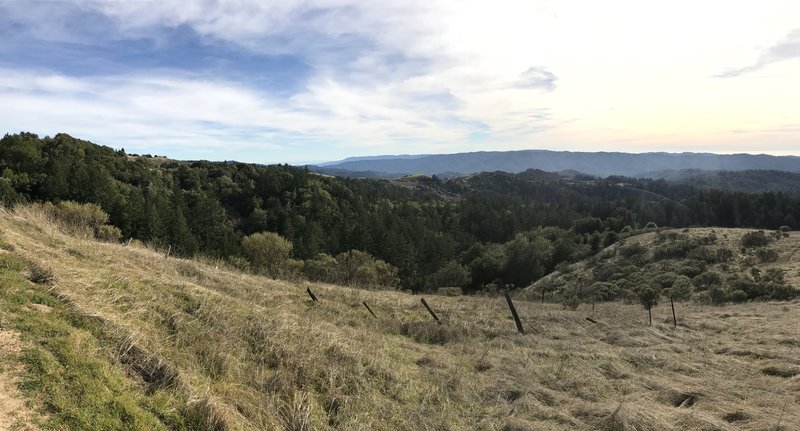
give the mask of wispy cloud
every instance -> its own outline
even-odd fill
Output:
[[[514,84],[518,87],[523,88],[537,88],[549,91],[555,90],[556,82],[558,79],[556,75],[542,67],[532,67],[522,73],[519,80]]]
[[[745,67],[729,69],[715,76],[723,78],[730,78],[757,71],[771,64],[782,61],[800,58],[800,29],[796,29],[788,34],[784,40],[771,46],[762,52],[757,61],[753,64]]]

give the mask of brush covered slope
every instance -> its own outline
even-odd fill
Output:
[[[532,298],[542,294],[561,299],[571,298],[586,302],[606,301],[622,299],[635,300],[642,288],[651,287],[660,291],[664,297],[719,305],[724,303],[757,300],[790,300],[800,296],[800,233],[786,228],[774,231],[725,228],[692,228],[688,229],[659,229],[623,239],[588,259],[561,268],[536,282],[525,290],[523,297]]]
[[[471,430],[717,430],[800,429],[800,362],[797,355],[800,302],[739,304],[723,308],[680,304],[676,329],[661,306],[654,309],[654,327],[646,327],[646,315],[639,306],[616,303],[599,304],[594,312],[565,310],[561,305],[516,300],[526,334],[517,334],[503,297],[426,297],[443,322],[433,323],[417,297],[399,292],[357,290],[338,286],[278,281],[234,271],[209,263],[172,258],[133,242],[127,246],[71,237],[34,208],[1,212],[0,308],[4,326],[21,334],[25,372],[21,387],[43,414],[42,427],[64,429]],[[305,289],[311,288],[320,301],[311,303]],[[377,319],[361,304],[368,302]]]

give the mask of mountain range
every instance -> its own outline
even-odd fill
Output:
[[[638,153],[606,152],[580,152],[537,150],[489,151],[447,154],[357,157],[317,165],[310,168],[321,173],[359,177],[380,177],[389,178],[415,174],[434,175],[448,177],[467,175],[484,171],[501,171],[516,173],[531,169],[538,169],[551,172],[574,171],[600,177],[619,175],[628,177],[657,178],[675,175],[675,171],[691,170],[706,171],[724,171],[767,170],[800,173],[800,157],[756,154],[668,153],[664,152]]]

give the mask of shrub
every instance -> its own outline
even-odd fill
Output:
[[[709,296],[710,302],[714,305],[720,305],[724,304],[727,300],[727,295],[725,291],[721,288],[717,286],[715,286],[707,290]]]
[[[242,250],[254,269],[265,273],[272,276],[276,276],[280,273],[281,265],[288,260],[293,247],[291,242],[277,234],[272,232],[259,232],[242,238]]]
[[[43,210],[51,217],[58,222],[70,234],[88,237],[94,236],[98,228],[104,225],[108,222],[109,218],[108,214],[97,204],[89,203],[83,204],[71,201],[63,201],[55,205],[47,203],[42,206]]]
[[[632,258],[639,260],[644,258],[648,250],[641,244],[639,243],[635,243],[619,248],[619,254],[624,257],[631,259]]]
[[[101,225],[95,229],[95,236],[98,240],[110,242],[118,242],[122,239],[122,234],[120,229],[114,226],[110,225]]]
[[[692,292],[693,285],[691,280],[685,276],[677,276],[669,291],[669,295],[675,300],[685,300],[689,298]]]
[[[339,269],[335,258],[327,254],[321,253],[314,259],[309,259],[304,262],[302,271],[304,276],[310,280],[331,283],[336,283],[340,282],[340,278]]]
[[[593,293],[594,298],[600,301],[613,301],[620,298],[622,295],[621,289],[617,285],[613,283],[601,282],[596,282],[591,286],[591,290]]]
[[[764,231],[752,231],[744,234],[741,240],[742,247],[748,248],[759,247],[764,246],[770,243],[771,239],[766,235]]]
[[[792,230],[790,226],[784,225],[782,226],[780,226],[779,230],[782,232],[790,232]]]
[[[663,289],[667,289],[672,287],[678,276],[673,272],[666,272],[660,274],[656,276],[654,281]]]
[[[651,309],[657,305],[660,297],[660,292],[655,288],[651,286],[647,286],[638,292],[638,297],[640,304],[648,311],[649,323],[652,326],[652,320]]]
[[[367,288],[386,287],[396,288],[399,283],[397,268],[364,252],[356,250],[349,250],[351,251],[341,253],[335,257],[338,266],[344,279],[345,284],[355,286]]]
[[[694,277],[693,281],[698,290],[707,290],[715,286],[720,285],[721,281],[721,276],[718,272],[714,271],[706,271]]]
[[[727,248],[722,247],[724,248],[718,248],[716,251],[717,256],[716,261],[719,262],[728,262],[733,259],[733,251]]]
[[[779,256],[778,252],[773,249],[767,248],[760,248],[756,250],[756,257],[763,263],[769,263],[774,262],[778,260]]]
[[[740,303],[748,300],[748,296],[747,293],[742,290],[733,290],[729,295],[729,300],[732,302]]]
[[[562,303],[565,309],[576,310],[581,302],[579,296],[575,292],[571,292],[563,297]]]
[[[767,283],[766,288],[770,293],[770,299],[777,300],[790,300],[796,298],[800,295],[800,291],[792,286],[784,284],[772,283]]]
[[[761,280],[765,282],[769,282],[781,284],[785,284],[784,271],[779,268],[768,268],[764,274],[762,275]]]
[[[645,225],[645,229],[648,230],[654,230],[658,228],[657,224],[655,222],[651,221],[650,221]]]
[[[685,258],[689,252],[699,246],[699,241],[688,239],[681,240],[677,240],[660,246],[654,252],[654,259],[658,260],[671,259]]]
[[[441,287],[436,290],[437,294],[445,296],[452,296],[450,297],[459,296],[463,294],[462,289],[458,287]]]
[[[692,278],[704,272],[706,267],[707,266],[705,262],[696,260],[689,260],[682,263],[682,264],[675,268],[675,272],[682,275]]]
[[[458,262],[452,261],[446,264],[437,271],[429,276],[426,282],[426,286],[430,289],[435,289],[441,287],[455,287],[460,288],[468,285],[471,280],[469,270]]]

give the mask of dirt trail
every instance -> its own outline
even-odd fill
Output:
[[[0,329],[0,431],[7,431],[38,430],[38,428],[32,425],[32,420],[35,416],[34,412],[26,406],[25,401],[17,386],[18,379],[15,375],[19,370],[20,365],[17,358],[21,352],[21,345],[18,334],[8,330]]]

